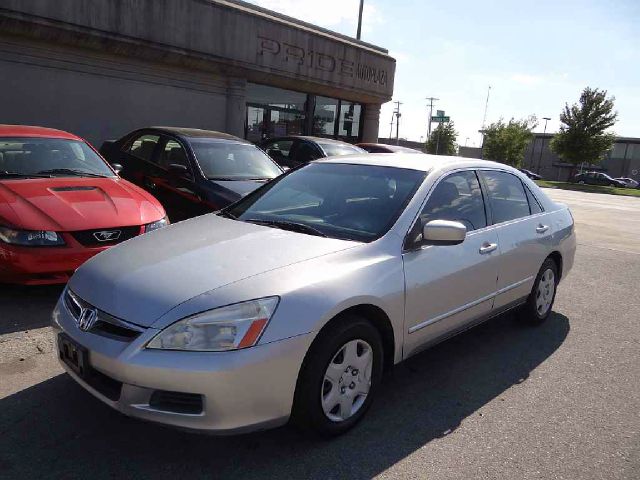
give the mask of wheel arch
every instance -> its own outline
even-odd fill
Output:
[[[355,315],[363,318],[368,321],[377,329],[381,336],[384,352],[384,369],[386,370],[393,366],[395,362],[396,347],[394,330],[390,319],[386,312],[379,306],[369,303],[360,303],[344,309],[332,316],[322,327],[318,332],[314,341],[324,333],[332,329],[334,325],[338,324],[345,315]]]
[[[563,261],[562,254],[558,251],[556,250],[549,254],[547,258],[551,259],[555,262],[558,269],[558,281],[562,278],[563,266]]]

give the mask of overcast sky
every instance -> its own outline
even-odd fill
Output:
[[[559,124],[558,116],[565,102],[576,102],[584,86],[603,88],[615,97],[619,120],[614,129],[618,135],[640,137],[640,0],[539,0],[528,2],[517,0],[365,0],[362,40],[387,48],[397,61],[393,101],[401,100],[400,136],[416,141],[426,134],[428,114],[425,97],[439,97],[436,107],[445,111],[457,125],[459,144],[478,145],[488,85],[492,86],[487,115],[487,123],[503,118],[521,118],[533,114],[540,118],[549,117],[548,131],[557,131]],[[355,37],[359,0],[251,0],[249,2]],[[388,136],[393,105],[389,102],[381,109],[380,136]],[[542,131],[542,122],[537,130]]]

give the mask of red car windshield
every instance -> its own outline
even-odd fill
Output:
[[[115,176],[113,172],[96,152],[84,142],[76,140],[44,138],[0,138],[0,178],[18,178],[64,176],[70,176],[111,177]]]

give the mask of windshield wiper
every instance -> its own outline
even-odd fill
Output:
[[[5,177],[28,178],[52,178],[52,175],[48,174],[41,174],[41,172],[37,173],[24,173],[4,171],[0,171],[0,177]]]
[[[222,210],[218,212],[217,215],[227,218],[234,219],[234,220],[238,218],[237,217],[229,212],[224,210]]]
[[[107,176],[105,175],[74,169],[66,168],[57,168],[55,169],[43,170],[36,173],[41,174],[69,174],[75,176],[82,176],[102,178],[107,178]]]
[[[249,219],[243,220],[243,221],[271,227],[278,228],[285,230],[314,235],[323,237],[327,237],[327,235],[315,228],[306,224],[294,222],[278,220],[271,220]]]

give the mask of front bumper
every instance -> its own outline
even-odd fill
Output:
[[[0,283],[15,283],[29,285],[54,284],[66,283],[75,270],[84,262],[109,247],[99,247],[91,248],[78,245],[69,245],[57,247],[27,247],[11,245],[0,242]]]
[[[120,385],[117,399],[84,380],[62,361],[62,366],[80,385],[109,406],[129,416],[192,430],[204,430],[219,434],[244,432],[274,427],[286,423],[290,415],[299,369],[313,336],[308,334],[241,350],[226,352],[191,352],[148,350],[143,347],[159,330],[149,328],[131,342],[117,340],[93,333],[80,331],[61,299],[53,312],[52,322],[55,333],[63,332],[74,341],[87,348],[90,367]],[[203,410],[198,413],[180,413],[153,406],[151,400],[154,393],[160,391],[201,395]]]

